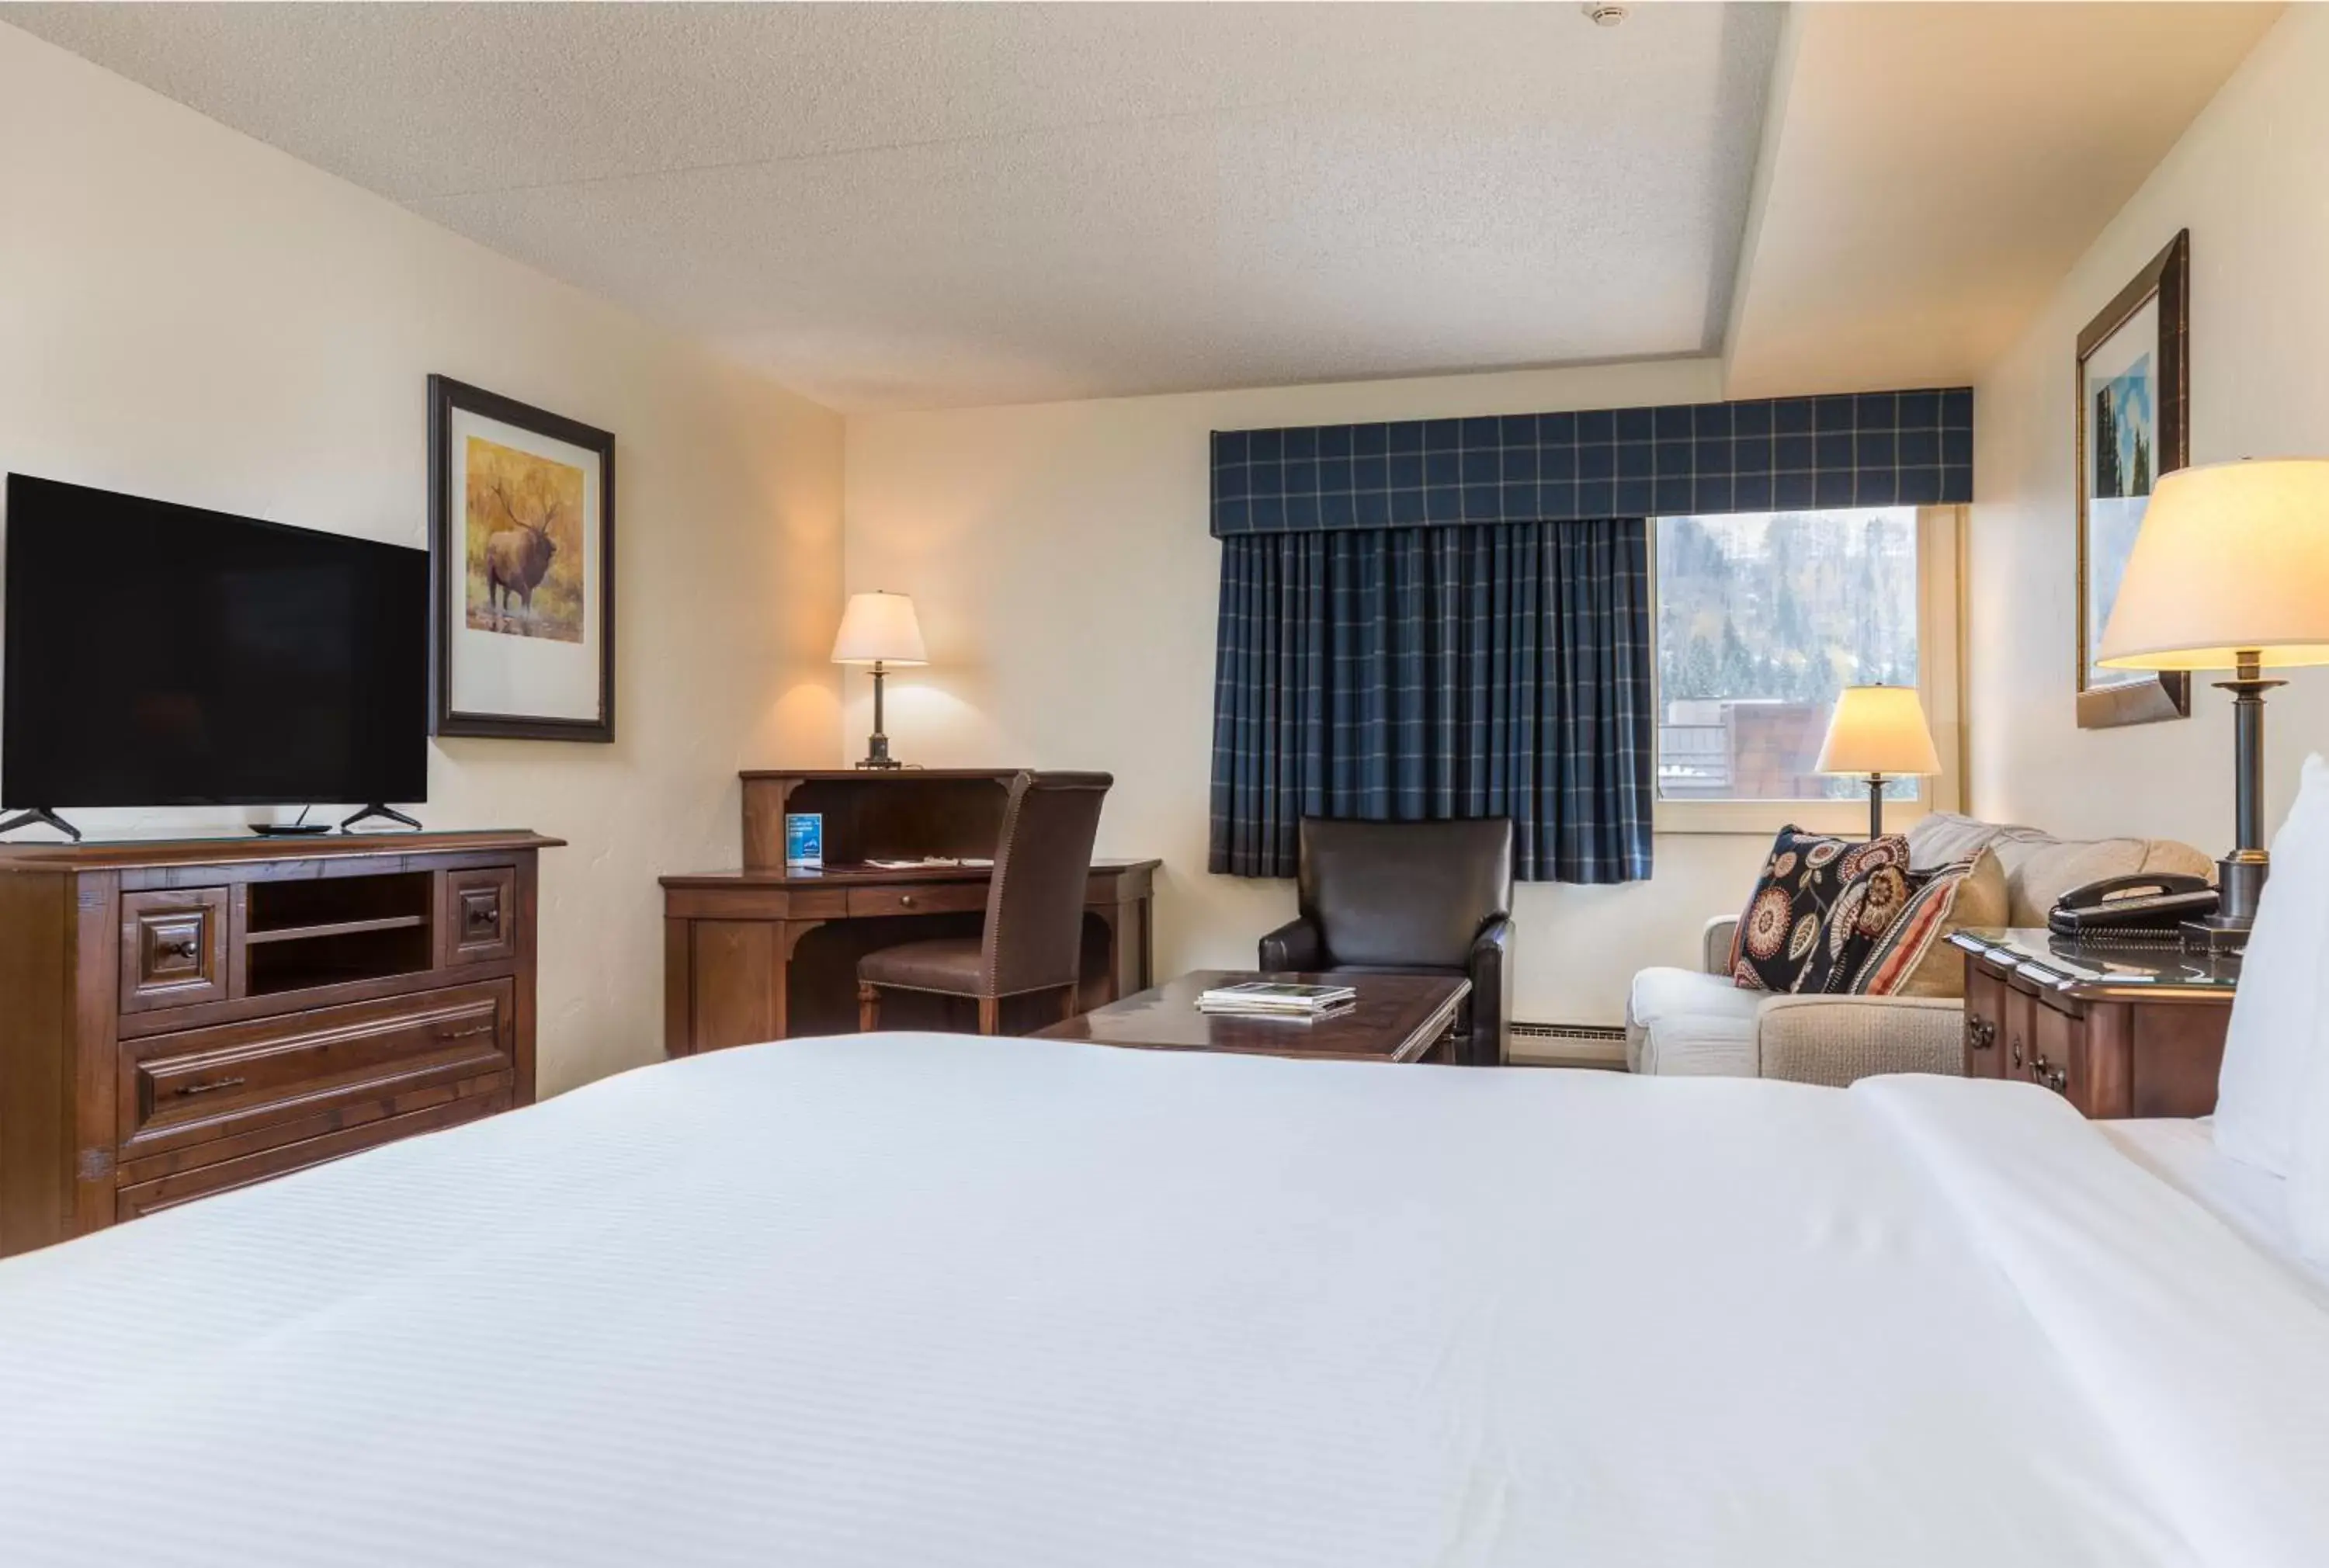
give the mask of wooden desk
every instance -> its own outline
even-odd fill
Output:
[[[665,877],[665,1050],[672,1056],[782,1038],[856,1031],[856,960],[877,948],[930,936],[975,934],[981,928],[992,875],[988,867],[879,869],[864,862],[935,855],[991,859],[1013,769],[755,772],[743,775],[743,870]],[[1091,1009],[1149,986],[1153,976],[1153,859],[1095,860],[1087,889],[1081,1006]],[[823,813],[826,864],[821,871],[789,871],[783,866],[783,818],[788,811]],[[948,1027],[943,1000],[900,994],[885,1010],[884,1025],[902,1028]],[[1005,1002],[1005,1028],[1014,1032],[1057,1019],[1056,993]],[[1029,1017],[1018,1018],[1015,1002],[1030,1003]]]

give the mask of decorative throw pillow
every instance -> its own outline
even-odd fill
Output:
[[[1734,934],[1730,967],[1733,982],[1741,989],[1787,991],[1801,990],[1805,967],[1814,957],[1827,915],[1850,884],[1878,865],[1907,866],[1906,839],[1894,835],[1866,842],[1808,833],[1790,823],[1777,834],[1769,857]]]
[[[1890,925],[1869,947],[1845,989],[1853,994],[1883,995],[1963,996],[1964,988],[1963,955],[1942,940],[1949,932],[1971,925],[2003,925],[2006,902],[2003,866],[1985,847],[1975,856],[1926,873],[1910,873],[1910,892]]]
[[[1869,956],[1909,902],[1913,888],[1905,839],[1893,837],[1857,845],[1839,861],[1843,885],[1823,917],[1816,939],[1793,989],[1800,994],[1845,993]]]

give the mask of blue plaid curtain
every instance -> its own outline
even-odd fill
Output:
[[[1218,636],[1210,863],[1213,872],[1287,878],[1297,871],[1297,822],[1305,815],[1405,821],[1505,815],[1514,820],[1520,878],[1599,884],[1650,876],[1654,744],[1646,523],[1630,519],[1236,535],[1224,540]]]

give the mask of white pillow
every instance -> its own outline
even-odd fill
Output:
[[[2315,753],[2305,762],[2300,793],[2271,844],[2271,868],[2242,962],[2221,1066],[2213,1134],[2219,1149],[2234,1159],[2285,1177],[2293,1176],[2307,1105],[2311,1066],[2324,1047],[2323,1010],[2324,973],[2329,973],[2329,762]],[[2329,1146],[2329,1113],[2314,1122],[2315,1141]]]

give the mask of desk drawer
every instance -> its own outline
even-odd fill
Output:
[[[852,917],[974,912],[984,912],[988,903],[988,889],[984,884],[934,883],[928,886],[850,888],[847,893],[847,914]]]
[[[123,1042],[118,1095],[120,1163],[230,1139],[238,1153],[312,1135],[317,1119],[356,1107],[409,1103],[415,1092],[514,1071],[514,982],[499,981]]]

